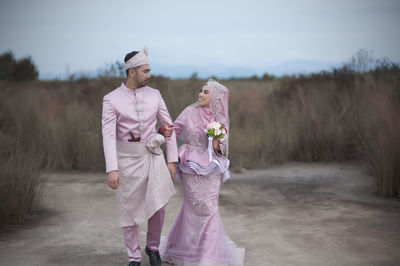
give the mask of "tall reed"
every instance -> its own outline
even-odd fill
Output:
[[[398,189],[398,156],[396,152],[398,143],[398,104],[400,100],[400,71],[388,70],[363,74],[357,74],[343,70],[336,70],[331,73],[322,73],[304,77],[289,77],[267,80],[250,79],[220,80],[230,90],[230,161],[233,169],[264,167],[271,164],[288,160],[309,161],[339,161],[351,159],[364,159],[369,166],[370,171],[384,187],[394,190],[381,194],[395,197]],[[9,158],[18,137],[19,145],[25,149],[29,147],[39,155],[40,167],[49,169],[104,170],[104,161],[101,132],[102,97],[120,85],[121,79],[100,77],[93,79],[82,78],[78,80],[42,82],[0,83],[0,140],[2,147],[1,157]],[[149,85],[160,91],[174,120],[187,105],[197,101],[197,93],[206,80],[193,79],[181,80],[173,80],[163,77],[153,77]],[[387,96],[379,96],[382,91],[387,91]]]
[[[377,190],[378,194],[388,197],[400,197],[400,111],[399,104],[393,101],[393,97],[388,90],[373,90],[366,93],[365,105],[369,107],[365,115],[364,119],[359,121],[357,131],[360,143],[361,158],[365,161],[367,171],[376,178],[377,184]]]

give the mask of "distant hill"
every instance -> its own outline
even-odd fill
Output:
[[[248,77],[256,75],[261,77],[264,73],[268,73],[277,76],[296,74],[300,73],[307,74],[317,72],[324,70],[330,70],[334,67],[340,66],[342,63],[304,60],[294,60],[273,66],[264,68],[250,68],[235,66],[213,65],[205,66],[175,65],[170,66],[154,63],[152,65],[152,73],[171,77],[172,78],[187,78],[196,73],[199,78],[206,78],[211,76],[215,76],[219,78],[244,77]]]
[[[181,78],[190,78],[195,72],[198,78],[207,78],[211,76],[226,79],[234,77],[238,78],[249,77],[256,75],[260,77],[265,73],[271,74],[279,77],[284,75],[316,73],[325,70],[331,70],[334,66],[335,68],[343,64],[341,63],[305,60],[293,60],[280,64],[263,68],[262,67],[252,68],[237,66],[215,65],[202,66],[184,65],[168,65],[156,63],[157,62],[151,64],[152,70],[152,74],[166,76],[174,79]],[[39,78],[43,80],[57,79],[64,80],[69,78],[67,74],[63,73],[40,73]],[[75,78],[83,75],[89,77],[95,77],[99,71],[87,71],[84,73],[75,73]]]

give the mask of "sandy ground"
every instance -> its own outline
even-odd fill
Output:
[[[288,163],[263,170],[245,171],[239,174],[233,174],[232,178],[222,186],[220,194],[220,210],[225,229],[230,237],[238,246],[246,248],[245,265],[378,265],[400,265],[400,201],[381,198],[374,195],[373,179],[365,175],[356,164],[318,164]],[[28,225],[5,232],[0,235],[0,265],[127,265],[127,260],[121,232],[117,223],[116,202],[113,191],[107,188],[105,174],[93,173],[66,172],[50,174],[47,188],[43,198],[44,210],[33,218]],[[170,227],[182,201],[181,183],[175,181],[177,194],[172,197],[168,206],[163,232],[164,236]],[[140,227],[142,247],[145,242],[146,224]],[[142,249],[143,265],[148,265],[147,257]]]

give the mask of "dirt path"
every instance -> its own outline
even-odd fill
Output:
[[[364,175],[359,167],[349,164],[317,164],[289,163],[264,170],[248,171],[235,175],[222,186],[220,197],[220,210],[225,229],[232,240],[239,246],[246,248],[245,265],[305,265],[399,265],[400,257],[400,202],[381,198],[374,195],[372,178]],[[66,172],[68,173],[52,173],[43,200],[45,208],[30,224],[22,228],[17,228],[0,236],[0,265],[127,265],[127,260],[120,229],[117,224],[116,202],[113,191],[107,189],[104,174],[92,173]],[[169,229],[182,200],[181,184],[176,182],[177,193],[168,204],[163,234]],[[142,247],[145,242],[146,224],[140,230]],[[143,261],[142,265],[148,265],[147,257],[142,249]]]

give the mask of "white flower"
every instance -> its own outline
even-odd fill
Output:
[[[215,130],[219,128],[218,126],[218,122],[211,122],[208,124],[208,128],[210,129],[214,129]]]
[[[207,134],[211,131],[213,132],[212,137],[216,137],[217,136],[222,135],[223,138],[226,134],[226,132],[225,130],[221,123],[213,121],[214,122],[210,122],[207,126],[207,129],[203,131]]]

